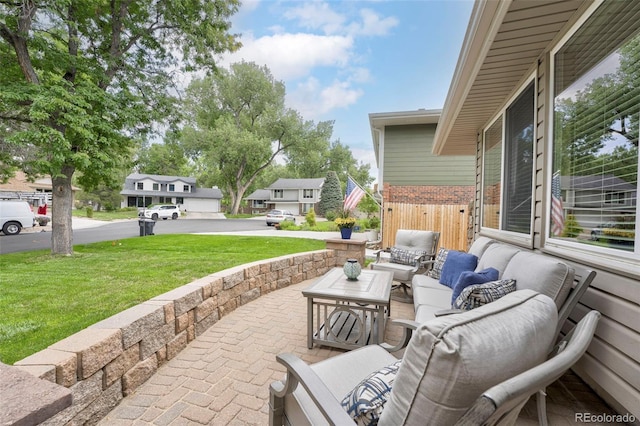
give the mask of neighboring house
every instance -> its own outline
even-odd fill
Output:
[[[266,189],[258,189],[251,194],[247,197],[244,198],[249,202],[249,206],[251,214],[259,214],[266,213],[268,210],[269,202],[271,194],[271,191]]]
[[[218,188],[197,188],[195,178],[187,177],[155,175],[132,173],[125,179],[124,188],[120,193],[124,198],[121,207],[146,207],[152,204],[177,204],[182,211],[204,213],[219,213],[223,194]]]
[[[434,139],[434,153],[440,155],[474,155],[477,159],[471,170],[475,176],[475,234],[487,236],[595,269],[598,275],[570,318],[573,323],[593,308],[602,313],[595,337],[586,354],[573,369],[617,411],[640,418],[640,235],[636,231],[631,246],[619,247],[577,236],[567,236],[563,233],[568,204],[577,208],[577,193],[589,190],[582,184],[599,180],[603,196],[592,197],[590,203],[591,215],[618,218],[624,214],[635,232],[638,228],[638,118],[640,114],[640,79],[638,60],[640,53],[640,1],[490,1],[482,0],[475,3],[463,45]],[[609,209],[615,199],[625,204],[624,212]]]
[[[251,205],[252,213],[262,213],[272,209],[278,209],[289,210],[295,215],[303,215],[315,208],[320,199],[320,193],[324,182],[324,178],[293,179],[287,179],[281,178],[265,189],[255,191],[244,199],[249,201]]]
[[[17,171],[14,177],[10,178],[5,184],[0,183],[0,199],[21,199],[29,201],[32,206],[37,207],[43,204],[51,205],[52,189],[52,183],[51,178],[47,177],[40,178],[30,181],[24,172]],[[72,193],[75,194],[80,188],[72,185]]]
[[[564,217],[572,213],[582,230],[584,238],[590,238],[591,230],[604,223],[617,224],[626,224],[629,220],[635,218],[637,210],[637,186],[611,174],[575,176],[561,176],[561,194],[563,202]]]
[[[473,168],[475,158],[470,155],[462,156],[438,157],[432,154],[433,140],[442,110],[421,110],[369,114],[369,118],[378,171],[378,188],[382,188],[382,247],[393,245],[397,229],[427,229],[441,232],[440,245],[459,250],[466,250],[468,243],[469,205],[474,197],[475,174]]]

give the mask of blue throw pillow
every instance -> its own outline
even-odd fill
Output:
[[[478,259],[475,255],[453,250],[450,250],[444,263],[441,276],[439,282],[451,288],[454,286],[458,279],[460,274],[465,271],[472,271],[476,268]]]
[[[498,280],[499,276],[499,271],[494,268],[488,268],[478,272],[470,271],[465,271],[461,273],[457,281],[453,287],[452,302],[452,306],[456,299],[465,288],[471,285],[478,284],[483,284],[492,281]]]

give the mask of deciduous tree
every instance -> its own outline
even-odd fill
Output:
[[[52,234],[52,253],[57,254],[73,254],[71,219],[72,199],[71,182],[77,172],[79,184],[86,189],[96,188],[101,182],[115,187],[113,170],[123,168],[132,155],[136,135],[150,131],[152,122],[165,122],[173,116],[175,102],[169,94],[174,88],[172,72],[179,70],[215,69],[215,55],[239,47],[235,37],[229,34],[229,18],[238,8],[238,0],[194,0],[187,2],[167,0],[52,0],[45,2],[30,0],[0,0],[0,120],[13,133],[6,138],[12,145],[37,147],[38,157],[20,166],[35,173],[50,175],[53,183]]]
[[[188,95],[186,108],[192,120],[182,131],[182,141],[192,157],[201,159],[200,163],[208,167],[207,173],[230,197],[232,215],[237,213],[243,196],[260,174],[273,164],[278,155],[287,156],[297,150],[313,150],[316,143],[330,137],[331,126],[321,123],[317,125],[310,121],[304,121],[296,111],[285,107],[285,85],[274,78],[268,68],[247,62],[231,64],[230,70],[223,70],[218,74],[194,81],[187,90]]]

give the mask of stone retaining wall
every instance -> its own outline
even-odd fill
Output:
[[[17,367],[43,379],[67,388],[72,392],[73,404],[42,424],[48,425],[77,424],[95,424],[116,406],[121,399],[130,393],[152,376],[159,366],[176,356],[190,342],[234,309],[272,291],[322,275],[337,264],[334,250],[320,250],[256,262],[225,270],[194,281],[106,319],[14,364]]]

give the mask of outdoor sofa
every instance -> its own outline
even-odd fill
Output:
[[[515,290],[529,289],[548,296],[553,300],[558,310],[558,321],[556,335],[592,281],[596,272],[585,268],[570,265],[554,257],[530,251],[485,237],[479,237],[472,245],[467,253],[462,253],[440,249],[433,266],[428,273],[415,275],[412,280],[412,287],[415,316],[412,328],[438,316],[458,312],[460,308],[468,309],[473,306],[455,306],[455,302],[468,301],[479,304],[490,302],[494,292],[500,297],[505,287]],[[477,258],[472,271],[463,273],[468,278],[465,289],[458,288],[461,297],[453,299],[455,285],[460,284],[462,272],[456,279],[454,272],[453,280],[458,280],[451,285],[442,284],[452,253],[463,258]],[[483,271],[491,270],[495,274],[489,283],[472,284]]]
[[[293,354],[279,354],[276,359],[288,369],[284,380],[272,383],[270,387],[270,425],[344,425],[363,424],[398,425],[440,425],[515,424],[518,414],[530,396],[554,381],[583,355],[592,338],[599,315],[597,311],[589,312],[560,347],[561,352],[547,360],[550,346],[554,340],[558,313],[554,300],[529,289],[513,292],[492,303],[459,314],[437,317],[417,327],[400,361],[381,346],[368,346],[309,365]]]

